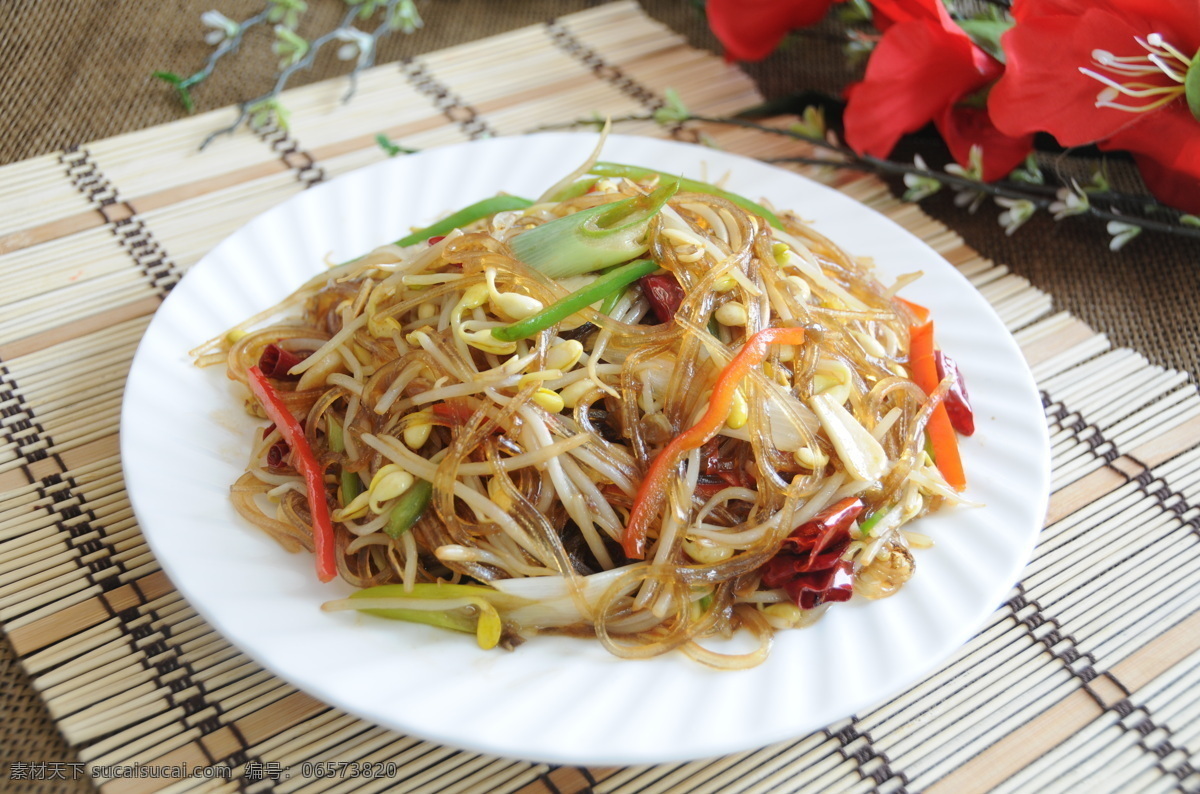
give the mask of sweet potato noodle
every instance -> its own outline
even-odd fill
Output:
[[[606,276],[604,272],[551,278],[514,256],[514,239],[557,218],[654,191],[662,180],[653,176],[588,179],[567,198],[499,212],[432,239],[384,247],[321,274],[281,304],[196,352],[198,364],[225,363],[230,378],[246,383],[255,367],[298,422],[324,482],[337,575],[362,592],[327,605],[474,632],[482,646],[511,646],[542,631],[594,637],[618,657],[645,658],[676,648],[713,667],[745,667],[765,659],[774,630],[808,625],[853,589],[867,597],[883,597],[898,589],[914,570],[910,548],[929,544],[907,525],[945,503],[961,501],[926,452],[925,426],[949,385],[928,394],[911,380],[907,347],[915,310],[874,279],[871,268],[787,213],[776,228],[722,193],[679,189],[650,218],[636,244],[647,274],[556,320],[535,316]],[[270,424],[254,437],[246,472],[231,488],[238,512],[290,550],[314,549],[312,502],[295,450],[282,429]],[[751,336],[766,328],[803,328],[801,344],[773,344],[739,376],[712,439],[678,452],[644,526],[643,559],[630,559],[629,519],[655,457],[705,415],[720,376]],[[754,642],[720,647],[740,627]],[[248,399],[247,410],[264,417],[261,400]]]

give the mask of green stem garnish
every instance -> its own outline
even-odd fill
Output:
[[[356,472],[351,471],[343,466],[340,473],[341,496],[343,505],[347,505],[357,497],[361,492],[362,487],[361,480]],[[339,423],[330,418],[327,422],[330,449],[337,453],[343,453],[345,450],[343,430]]]
[[[528,337],[554,325],[571,315],[612,294],[618,294],[634,281],[660,269],[654,261],[642,259],[623,265],[600,277],[595,281],[557,301],[536,314],[506,326],[491,329],[492,336],[501,341],[514,341]]]
[[[590,169],[590,173],[606,177],[622,177],[634,180],[642,180],[658,177],[663,184],[674,183],[682,190],[718,196],[726,199],[748,211],[763,218],[774,228],[783,229],[782,222],[772,211],[761,205],[746,198],[701,181],[686,178],[647,168],[606,162],[598,162]]]
[[[552,278],[583,274],[626,262],[647,251],[646,233],[652,220],[678,189],[677,184],[669,183],[661,186],[647,195],[641,195],[604,204],[560,217],[517,235],[510,242],[510,248],[516,257],[530,267]]]
[[[361,612],[384,618],[425,624],[475,634],[480,647],[486,650],[497,646],[502,634],[502,621],[493,599],[504,601],[504,596],[493,589],[479,586],[438,583],[413,584],[411,591],[406,591],[404,585],[382,585],[359,590],[350,596],[349,601],[364,600],[377,604],[382,600],[397,604],[395,608],[360,608]],[[406,602],[443,602],[445,608],[421,609],[407,609],[402,606]],[[330,606],[342,607],[351,605],[346,602],[333,602]],[[436,604],[427,603],[431,608]]]
[[[533,204],[531,200],[511,195],[500,195],[481,200],[468,206],[425,228],[419,229],[396,241],[395,245],[405,247],[426,240],[432,237],[444,235],[456,229],[500,212],[527,208]]]
[[[560,191],[549,198],[548,200],[554,202],[560,202],[579,197],[588,192],[599,179],[599,177],[592,177],[579,180],[567,186]]]
[[[432,492],[432,484],[425,480],[417,479],[411,487],[401,496],[393,507],[384,530],[389,537],[397,539],[410,530],[420,518],[430,503]]]
[[[612,312],[625,293],[625,289],[621,288],[610,293],[605,297],[599,309],[600,313],[610,317]]]
[[[859,524],[859,532],[865,537],[870,536],[872,531],[882,518],[888,513],[890,508],[882,508],[875,511],[863,521]]]

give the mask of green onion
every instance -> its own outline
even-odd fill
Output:
[[[341,491],[343,505],[347,505],[361,493],[361,481],[357,473],[349,470],[343,465],[340,474]],[[330,448],[337,453],[343,453],[345,450],[343,430],[340,424],[330,418],[327,423]]]
[[[500,195],[485,199],[470,205],[427,227],[419,229],[395,242],[398,246],[404,247],[426,240],[432,237],[444,235],[455,229],[465,226],[473,222],[500,212],[527,208],[533,204],[532,200],[510,195]]]
[[[603,301],[599,309],[600,312],[608,317],[626,292],[624,287],[609,294]]]
[[[409,489],[401,495],[393,507],[384,530],[388,536],[394,539],[398,539],[414,525],[421,517],[431,501],[432,489],[432,484],[425,480],[417,479]]]
[[[457,585],[442,583],[421,583],[413,585],[411,591],[406,591],[404,585],[382,585],[359,590],[350,596],[349,601],[360,599],[386,599],[401,603],[405,600],[452,600],[466,602],[462,605],[474,607],[474,614],[470,614],[460,607],[444,609],[368,608],[359,611],[382,618],[426,624],[476,635],[477,641],[481,648],[490,649],[498,644],[502,634],[502,619],[492,600],[511,601],[491,588],[471,585]],[[348,605],[348,602],[333,602],[337,606]]]
[[[491,329],[492,336],[501,341],[514,341],[529,337],[561,321],[567,317],[614,293],[618,293],[634,281],[659,269],[658,265],[652,261],[642,259],[631,262],[600,277],[589,285],[573,292],[534,315],[506,326]]]
[[[403,609],[372,609],[362,610],[364,613],[387,619],[426,624],[441,628],[472,634],[476,633],[476,621],[462,610],[435,611]],[[366,591],[360,591],[350,596],[353,598]]]
[[[606,316],[611,315],[612,311],[625,293],[625,289],[619,289],[608,294],[604,299],[598,311]],[[598,272],[603,276],[620,268],[622,266],[615,266]]]
[[[719,196],[726,199],[748,211],[763,217],[773,228],[784,229],[783,224],[775,214],[764,206],[738,195],[706,183],[673,175],[652,169],[635,166],[605,162],[598,162],[588,172],[605,177],[622,177],[634,180],[642,180],[658,177],[663,184],[674,183],[682,190]]]
[[[516,257],[530,267],[552,278],[571,276],[599,270],[631,260],[647,250],[646,232],[651,221],[678,189],[673,183],[660,187],[648,195],[637,196],[601,205],[558,218],[517,235],[510,242],[510,247]]]
[[[882,508],[873,512],[863,521],[859,524],[859,531],[864,537],[868,537],[878,522],[888,513],[890,508]]]
[[[557,193],[547,199],[548,201],[557,202],[565,201],[585,194],[595,183],[599,181],[599,177],[592,177],[580,180],[568,185]]]

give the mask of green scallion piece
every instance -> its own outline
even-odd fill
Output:
[[[603,301],[599,309],[600,313],[609,316],[612,311],[625,293],[625,289],[623,288],[609,294]]]
[[[418,479],[408,490],[401,495],[393,507],[384,530],[389,537],[397,539],[412,528],[430,504],[432,492],[432,484],[425,480]]]
[[[500,195],[485,199],[470,205],[423,229],[419,229],[395,242],[399,246],[404,247],[426,240],[432,237],[444,235],[455,229],[468,225],[473,222],[500,212],[527,208],[533,204],[531,200],[511,195]]]
[[[387,619],[429,625],[470,634],[476,634],[476,620],[461,610],[439,611],[417,610],[397,608],[395,609],[364,609],[363,613]],[[351,597],[355,597],[359,593],[355,593]]]
[[[409,590],[403,585],[384,585],[367,588],[353,593],[345,602],[332,602],[344,607],[357,600],[388,601],[395,603],[396,607],[360,608],[361,612],[383,618],[426,624],[462,632],[475,634],[480,648],[489,649],[499,644],[503,631],[503,622],[497,607],[503,605],[510,607],[527,604],[529,600],[506,596],[491,588],[481,586],[438,583],[416,583]],[[405,602],[417,602],[430,600],[443,601],[449,600],[463,602],[462,607],[471,606],[474,614],[460,607],[441,609],[417,609],[405,608]]]
[[[341,494],[343,505],[347,505],[361,493],[362,485],[358,474],[349,470],[343,466],[340,473]],[[345,451],[343,430],[340,424],[329,418],[327,422],[330,449],[337,453],[341,453]]]
[[[660,269],[654,261],[641,259],[621,266],[600,277],[591,284],[573,292],[534,315],[509,325],[492,328],[492,336],[501,341],[514,341],[531,336],[553,325],[614,293],[619,293],[634,281]]]
[[[649,194],[624,199],[590,208],[561,217],[514,236],[509,244],[514,255],[528,266],[552,278],[558,278],[591,272],[627,262],[647,251],[646,232],[653,218],[679,188],[674,184],[665,184]]]
[[[874,528],[884,516],[888,513],[890,508],[882,508],[875,511],[863,521],[859,525],[859,532],[865,537],[869,537]]]
[[[724,198],[746,210],[762,217],[773,227],[782,230],[784,227],[777,215],[765,207],[742,196],[729,192],[710,184],[647,168],[607,162],[597,162],[588,172],[603,177],[622,177],[634,180],[643,180],[658,177],[663,184],[673,182],[684,191],[710,194]]]
[[[548,201],[559,202],[564,201],[581,196],[587,192],[595,183],[599,181],[599,177],[591,177],[582,179],[572,183],[561,190],[549,198]]]
[[[344,504],[350,504],[362,491],[361,480],[358,474],[343,467],[340,473],[340,479],[342,499]]]

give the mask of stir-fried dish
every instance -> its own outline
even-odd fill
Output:
[[[911,522],[960,498],[965,482],[955,434],[973,432],[971,411],[955,365],[935,347],[928,311],[895,295],[908,278],[885,287],[867,263],[855,259],[790,213],[776,212],[714,186],[594,158],[535,201],[502,194],[321,274],[284,301],[195,352],[199,364],[219,363],[251,392],[245,407],[264,422],[231,495],[238,512],[289,550],[312,552],[321,581],[341,578],[357,590],[324,606],[470,632],[482,647],[509,647],[547,631],[594,637],[618,657],[649,657],[677,648],[713,667],[745,667],[765,659],[774,630],[809,625],[833,602],[890,596],[914,574],[914,550],[930,543]],[[749,651],[722,654],[712,643],[741,629],[758,640]]]

